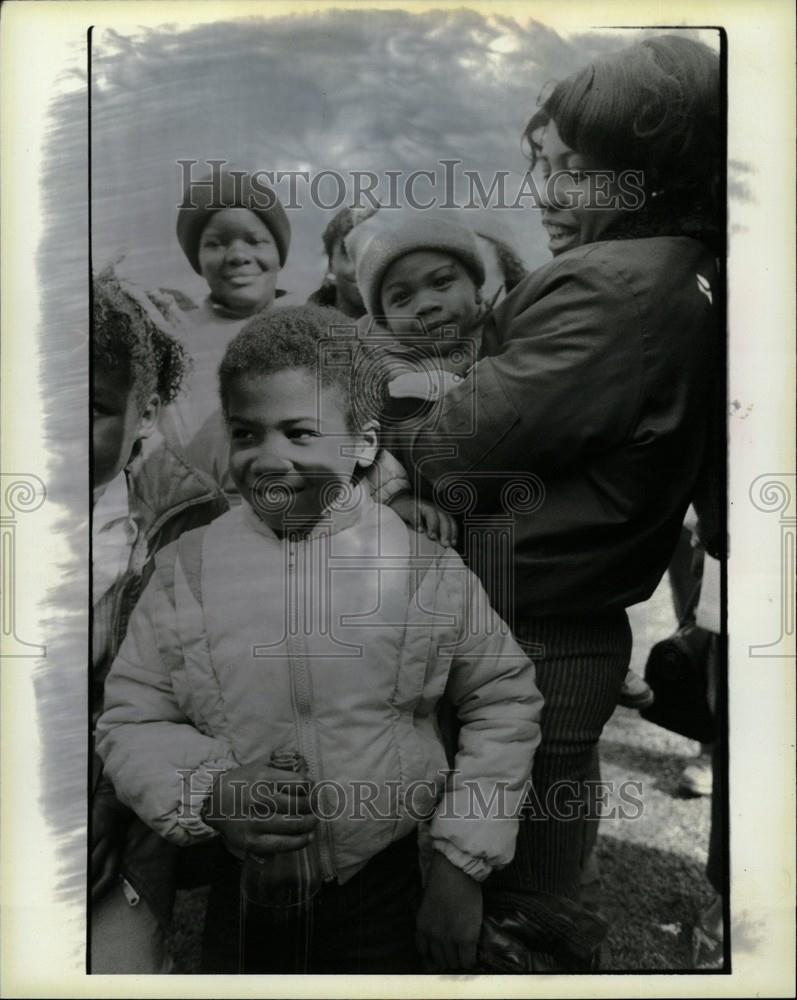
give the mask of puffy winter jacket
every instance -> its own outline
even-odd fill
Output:
[[[307,539],[281,540],[244,504],[163,551],[106,684],[106,710],[99,723],[99,749],[119,796],[164,837],[186,844],[215,835],[198,814],[217,772],[254,762],[277,749],[297,749],[307,761],[311,779],[320,784],[321,854],[325,875],[345,881],[376,853],[411,831],[438,804],[430,829],[436,848],[477,880],[513,857],[518,820],[491,815],[491,809],[510,815],[519,803],[538,740],[541,703],[532,665],[489,605],[482,587],[456,554],[409,531],[395,514],[355,488],[355,502],[323,519]],[[450,775],[434,712],[444,692],[456,707],[461,726],[454,768]],[[365,812],[357,811],[364,795],[370,800]]]
[[[228,505],[220,488],[200,471],[190,465],[164,441],[145,456],[140,456],[131,464],[129,479],[129,499],[131,514],[139,529],[130,557],[128,570],[114,587],[110,632],[100,650],[95,647],[92,680],[95,707],[101,704],[105,676],[125,634],[131,613],[154,567],[154,554],[185,532],[204,525],[227,510]]]
[[[92,719],[97,718],[103,707],[104,684],[108,670],[122,643],[135,605],[154,568],[156,552],[171,543],[183,533],[208,523],[226,510],[228,506],[220,489],[187,463],[162,441],[145,457],[140,455],[129,468],[129,501],[131,513],[138,527],[138,534],[130,556],[128,569],[113,588],[106,629],[99,628],[95,612],[92,648],[93,658],[91,675]],[[173,847],[135,820],[127,827],[122,853],[122,873],[133,890],[144,897],[165,928],[170,917],[175,891],[175,853]],[[106,810],[125,811],[116,798],[113,787],[103,772],[95,753],[92,757],[92,793]]]

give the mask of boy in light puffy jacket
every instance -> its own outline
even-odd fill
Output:
[[[314,932],[309,972],[389,973],[466,968],[474,963],[482,913],[480,882],[513,857],[519,807],[539,736],[540,699],[532,666],[455,552],[410,530],[392,510],[373,502],[359,480],[377,452],[380,402],[361,342],[330,333],[338,314],[320,307],[304,305],[254,317],[231,343],[220,368],[220,392],[230,438],[231,471],[244,503],[163,551],[107,681],[99,749],[120,797],[160,834],[177,844],[195,844],[221,835],[228,852],[210,890],[204,952],[204,971],[237,972],[238,888],[243,854],[296,850],[315,837],[325,882],[313,903]],[[453,766],[450,770],[434,712],[444,694],[455,707],[461,727]],[[295,777],[265,766],[276,750],[299,752],[319,793],[307,798]],[[254,815],[254,789],[260,780],[285,778],[270,818]],[[428,817],[434,850],[421,903],[416,829]]]

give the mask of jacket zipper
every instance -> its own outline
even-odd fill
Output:
[[[299,589],[305,582],[303,573],[298,573],[296,567],[297,543],[288,541],[288,624],[286,644],[288,651],[293,703],[298,719],[297,727],[299,746],[299,751],[307,763],[310,780],[316,781],[322,778],[320,754],[313,724],[311,683],[307,663],[307,647],[300,629],[300,609],[305,606],[300,600]],[[318,844],[320,867],[325,881],[332,881],[335,877],[331,837],[328,823],[322,819],[318,827]]]

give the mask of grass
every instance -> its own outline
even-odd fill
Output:
[[[601,872],[600,908],[610,925],[602,966],[604,970],[688,970],[691,966],[691,929],[699,913],[712,899],[712,890],[704,875],[709,833],[709,798],[680,798],[677,781],[683,768],[698,751],[699,745],[644,721],[635,711],[619,707],[605,728],[600,746],[602,779],[618,783],[631,780],[641,784],[642,812],[636,819],[602,820],[596,851]],[[193,973],[199,970],[199,951],[206,891],[200,889],[179,893],[171,939],[176,973]],[[666,579],[649,601],[629,611],[634,634],[633,666],[641,674],[649,647],[676,627]]]

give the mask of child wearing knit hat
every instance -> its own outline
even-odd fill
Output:
[[[275,192],[258,181],[257,175],[227,165],[212,175],[197,177],[187,186],[177,215],[176,236],[191,268],[207,282],[208,296],[198,307],[189,301],[181,310],[181,337],[194,365],[184,392],[162,417],[160,429],[171,445],[184,453],[207,420],[217,410],[216,371],[228,344],[251,316],[271,308],[282,293],[276,286],[290,250],[291,229],[289,219]]]
[[[446,393],[478,359],[481,345],[481,329],[486,312],[481,293],[486,271],[473,232],[443,212],[394,213],[386,210],[354,226],[346,239],[346,249],[355,266],[358,286],[369,315],[360,324],[367,337],[374,334],[374,324],[381,324],[395,337],[395,343],[385,343],[381,352],[385,362],[397,362],[398,377],[389,377],[388,393],[394,399],[433,401]],[[436,529],[455,541],[456,529],[452,516],[427,503],[421,518],[433,538]],[[404,491],[389,500],[391,508],[410,524],[417,513],[420,498]],[[399,411],[392,407],[394,419]]]
[[[441,212],[396,215],[390,212],[383,212],[354,227],[347,238],[346,247],[355,264],[358,285],[368,312],[394,334],[398,342],[420,361],[432,359],[435,367],[463,374],[476,359],[480,345],[481,327],[485,312],[480,291],[485,279],[485,270],[473,232]]]
[[[272,302],[275,296],[277,273],[285,265],[290,244],[291,230],[287,214],[273,191],[261,184],[255,185],[251,174],[228,167],[219,172],[217,177],[202,177],[187,186],[177,219],[178,240],[193,270],[208,282],[212,299],[235,315],[247,317]],[[237,240],[248,244],[249,261],[230,258],[232,244]]]

